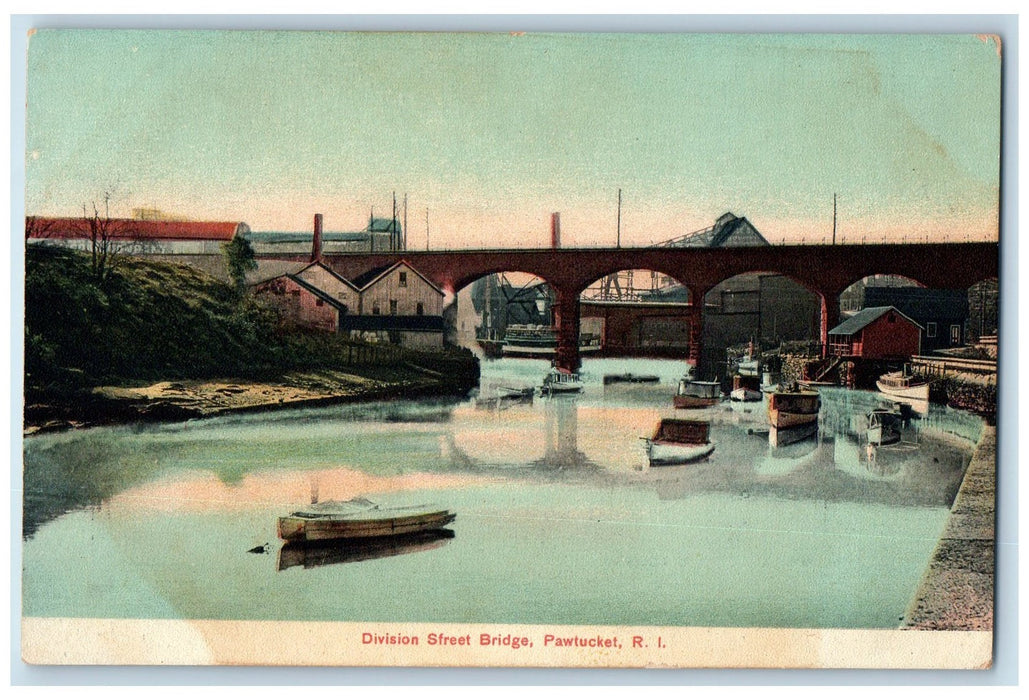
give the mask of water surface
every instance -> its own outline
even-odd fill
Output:
[[[22,608],[28,616],[222,619],[890,628],[902,617],[934,549],[982,425],[975,417],[940,407],[910,424],[900,444],[870,452],[863,442],[863,416],[883,399],[875,393],[825,390],[818,436],[783,449],[769,448],[760,407],[744,412],[721,407],[688,413],[711,420],[715,452],[704,463],[647,469],[642,440],[662,416],[687,415],[670,405],[681,362],[591,359],[583,364],[588,387],[578,398],[536,399],[532,404],[477,405],[476,400],[394,402],[287,411],[140,427],[103,428],[26,438]],[[326,550],[298,558],[282,548],[275,535],[276,517],[314,500],[347,499],[358,495],[386,503],[437,503],[458,512],[448,537],[359,552]],[[547,366],[542,361],[509,359],[483,364],[482,395],[538,382]],[[602,385],[603,373],[659,374],[657,385]]]

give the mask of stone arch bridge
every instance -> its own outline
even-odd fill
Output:
[[[323,262],[350,280],[374,268],[404,260],[449,294],[454,294],[480,277],[499,272],[525,272],[544,279],[556,293],[555,322],[558,332],[557,365],[570,370],[579,369],[579,295],[592,283],[610,274],[629,269],[651,270],[670,276],[688,288],[690,299],[690,362],[699,360],[703,323],[703,296],[718,283],[740,274],[758,272],[784,274],[818,295],[821,300],[821,340],[824,348],[828,331],[840,321],[839,296],[848,286],[870,275],[899,275],[931,288],[966,290],[976,283],[998,277],[999,247],[996,242],[965,243],[926,243],[764,246],[756,247],[692,248],[655,247],[641,248],[536,249],[372,252],[323,255]]]

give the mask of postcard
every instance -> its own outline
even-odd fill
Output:
[[[994,656],[1002,40],[977,34],[466,33],[228,30],[37,29],[28,40],[24,277],[25,326],[21,562],[21,656],[28,665],[208,665],[382,667],[989,669]]]

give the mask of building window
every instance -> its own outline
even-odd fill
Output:
[[[927,322],[926,327],[926,334],[927,338],[935,338],[937,334],[937,324],[934,322]]]
[[[374,315],[380,315],[380,307],[378,302],[377,301],[373,303],[372,314]]]
[[[399,287],[407,287],[407,273],[403,271],[399,272]]]
[[[951,325],[950,334],[951,338],[950,339],[952,345],[959,345],[961,342],[961,325],[955,324]]]
[[[416,315],[420,316],[424,315],[424,305],[422,302],[418,302],[416,308]]]
[[[398,312],[398,304],[397,300],[390,300],[389,305],[390,303],[390,315],[395,316]]]

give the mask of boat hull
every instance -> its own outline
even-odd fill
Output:
[[[660,379],[657,375],[636,375],[629,373],[620,375],[604,375],[603,382],[605,385],[622,383],[629,383],[633,384],[640,383],[658,383]]]
[[[770,427],[778,429],[798,427],[810,424],[817,423],[821,403],[819,395],[813,392],[789,393],[776,393],[770,394],[768,409],[768,419]]]
[[[668,466],[691,463],[706,458],[715,450],[715,444],[710,442],[696,445],[687,445],[680,443],[661,441],[648,440],[647,450],[650,466]]]
[[[789,427],[778,428],[774,426],[770,427],[768,436],[769,446],[774,448],[781,447],[799,442],[813,436],[817,433],[818,427],[817,422],[811,422]]]
[[[929,399],[929,384],[920,384],[912,386],[904,387],[893,386],[879,378],[876,383],[878,390],[882,393],[892,398],[901,399],[918,402],[923,402],[927,403]]]
[[[713,406],[720,402],[720,398],[714,398],[679,395],[673,396],[673,406],[678,409],[699,408],[704,408]]]
[[[285,541],[313,541],[386,537],[439,529],[454,521],[456,515],[446,510],[428,512],[383,514],[375,515],[369,512],[368,517],[353,516],[315,515],[295,514],[278,518],[278,536]]]

